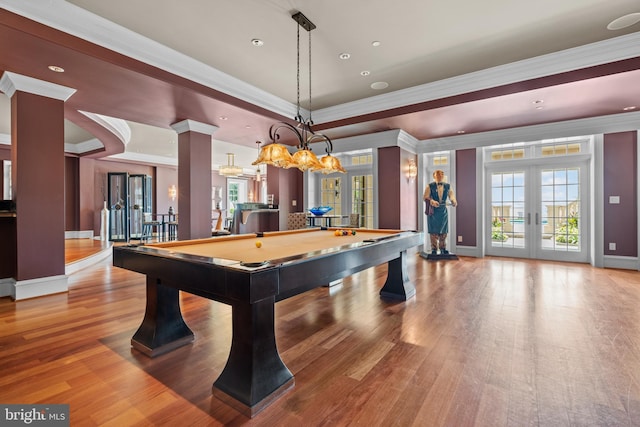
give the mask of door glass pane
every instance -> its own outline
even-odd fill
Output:
[[[541,213],[542,239],[541,246],[543,250],[568,251],[580,251],[580,243],[581,235],[579,226],[581,206],[580,193],[580,168],[558,168],[556,169],[545,169],[541,171],[541,204],[540,209]]]
[[[491,243],[493,247],[514,248],[525,248],[524,236],[525,204],[525,176],[524,171],[509,172],[498,172],[492,173],[491,180],[492,186],[491,191],[492,197],[491,204],[492,208],[491,221]]]
[[[12,200],[12,194],[11,171],[11,161],[4,160],[3,163],[3,200]]]
[[[342,178],[339,177],[335,178],[321,178],[321,206],[329,206],[333,209],[329,214],[342,215]]]
[[[351,181],[352,197],[352,213],[358,213],[360,217],[360,227],[373,228],[373,176],[369,174],[370,175],[361,175],[353,176]]]
[[[129,176],[129,190],[130,202],[129,206],[130,224],[130,238],[135,239],[141,238],[142,234],[142,227],[144,208],[144,194],[143,190],[144,186],[144,176],[141,175]]]
[[[109,218],[109,240],[114,241],[128,241],[129,237],[128,210],[128,173],[123,172],[113,173],[108,174],[108,199],[107,201],[110,213]]]

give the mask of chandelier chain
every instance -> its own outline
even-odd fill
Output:
[[[308,82],[309,88],[309,124],[313,126],[312,113],[312,95],[311,93],[312,89],[311,84],[312,80],[311,73],[311,33],[310,31],[308,32],[309,36],[309,40],[308,45],[309,49],[308,53],[309,63],[308,71],[309,79],[309,84]]]
[[[297,27],[297,113],[296,120],[301,121],[302,118],[300,112],[300,24]]]

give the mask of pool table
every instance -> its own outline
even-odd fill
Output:
[[[308,228],[300,230],[224,236],[205,239],[113,247],[113,265],[146,274],[146,311],[141,325],[132,338],[132,347],[151,357],[165,353],[194,340],[194,335],[182,318],[179,302],[179,290],[232,305],[232,345],[225,368],[213,385],[213,394],[249,417],[254,416],[294,385],[294,377],[281,359],[276,346],[274,323],[274,303],[382,263],[388,263],[388,276],[380,292],[382,298],[405,300],[415,295],[415,289],[407,274],[406,264],[407,250],[422,244],[422,233],[411,231],[355,229],[355,235],[335,235],[335,229]]]

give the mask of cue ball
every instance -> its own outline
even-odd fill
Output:
[[[262,246],[262,242],[260,241],[256,241],[255,244],[256,247],[259,248]]]

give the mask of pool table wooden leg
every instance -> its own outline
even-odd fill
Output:
[[[407,255],[406,251],[402,251],[399,257],[388,262],[388,273],[386,282],[380,292],[381,297],[399,300],[406,300],[414,296],[416,292],[414,285],[410,280],[408,276],[406,260]]]
[[[147,277],[147,283],[146,287],[147,299],[145,315],[141,325],[131,340],[132,347],[151,357],[154,357],[194,341],[194,335],[182,318],[179,301],[179,290],[162,285],[158,279]]]
[[[213,394],[221,400],[248,416],[252,417],[294,386],[294,377],[281,359],[276,346],[274,323],[274,310],[275,298],[271,297],[254,303],[236,302],[232,303],[232,322],[233,328],[230,354],[225,367],[217,380],[213,383]]]

